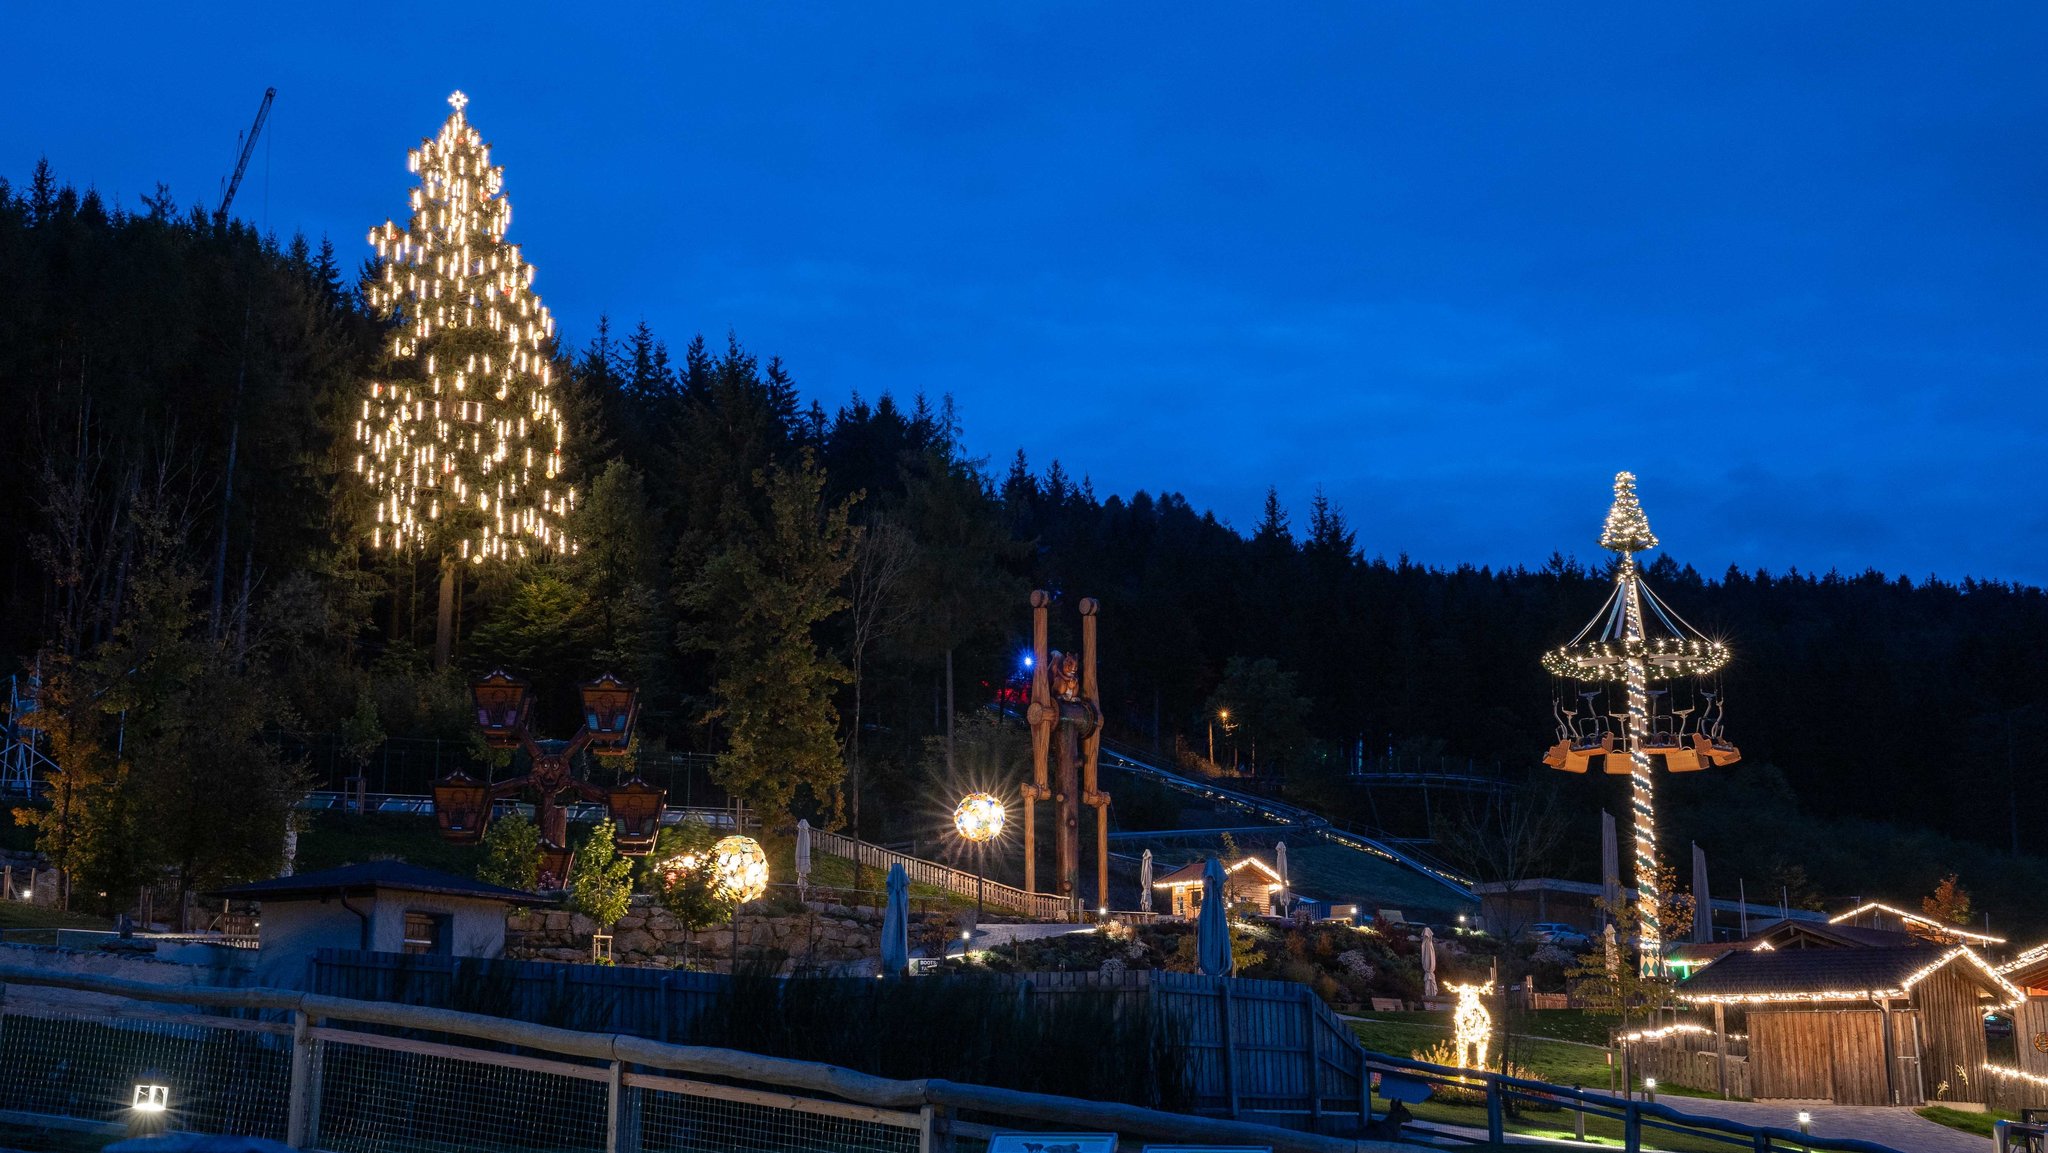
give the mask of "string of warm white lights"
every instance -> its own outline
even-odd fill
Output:
[[[1481,984],[1446,983],[1443,987],[1457,995],[1453,1016],[1454,1040],[1457,1057],[1457,1067],[1482,1070],[1489,1067],[1487,1058],[1492,1028],[1492,1017],[1481,1000],[1482,996],[1494,992],[1492,982]]]
[[[503,167],[491,164],[489,148],[465,117],[466,96],[457,91],[442,131],[409,154],[409,168],[421,178],[410,197],[411,218],[404,229],[390,221],[368,234],[381,266],[366,295],[374,310],[396,323],[390,353],[401,365],[394,380],[375,382],[356,423],[356,470],[379,496],[372,545],[400,548],[443,534],[461,557],[474,562],[525,557],[533,549],[574,551],[561,526],[576,497],[563,478],[563,419],[553,397],[547,343],[554,331],[553,319],[531,288],[535,271],[504,238],[512,217],[503,191]]]
[[[1652,967],[1661,955],[1661,925],[1658,854],[1656,845],[1650,755],[1645,748],[1648,738],[1647,667],[1639,656],[1625,661],[1635,876],[1639,902],[1637,934],[1644,967]],[[1643,640],[1640,593],[1636,578],[1636,565],[1630,552],[1623,550],[1619,579],[1623,585],[1625,638],[1633,643]],[[1639,506],[1633,508],[1638,527],[1623,525],[1635,535],[1617,538],[1617,514],[1621,512],[1623,494],[1633,504],[1633,475],[1623,472],[1616,479],[1617,500],[1602,538],[1603,545],[1614,539],[1655,544]]]
[[[2025,1000],[2025,994],[1968,946],[1957,946],[1930,963],[1904,977],[1895,988],[1855,989],[1830,989],[1789,992],[1769,992],[1730,994],[1680,994],[1684,999],[1698,1003],[1787,1003],[1825,1001],[1854,1001],[1906,997],[1914,986],[1959,957],[1968,960],[1993,981],[2009,999],[1992,1008],[2013,1008]]]
[[[1985,1071],[2000,1077],[2019,1080],[2038,1086],[2048,1087],[2048,1077],[2012,1067],[1985,1062],[1980,1067]]]
[[[1839,923],[1873,910],[1877,910],[1895,917],[1906,923],[1922,926],[1938,934],[1985,944],[2004,944],[2006,939],[1964,929],[1878,902],[1872,901],[1830,918],[1830,923]],[[2048,951],[2048,946],[2043,946],[2043,951]]]
[[[1635,492],[1636,477],[1632,472],[1622,471],[1616,475],[1613,486],[1615,499],[1607,515],[1599,543],[1602,548],[1628,555],[1656,548],[1659,542],[1652,532],[1645,513]]]
[[[2033,947],[2019,953],[2010,961],[1998,967],[2000,974],[2013,972],[2029,967],[2043,960],[2048,960],[2048,942]]]

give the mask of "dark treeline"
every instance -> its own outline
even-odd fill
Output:
[[[726,786],[773,807],[854,818],[865,836],[902,840],[933,821],[961,783],[1020,768],[983,764],[946,738],[1020,675],[1031,587],[1061,595],[1055,644],[1071,636],[1075,598],[1100,597],[1105,701],[1113,736],[1175,756],[1204,753],[1217,710],[1236,708],[1223,742],[1299,795],[1355,817],[1370,815],[1344,775],[1356,755],[1526,779],[1550,735],[1553,692],[1536,656],[1575,633],[1606,596],[1604,561],[1555,556],[1536,569],[1432,568],[1397,559],[1318,493],[1295,520],[1275,493],[1248,535],[1171,493],[1101,496],[1057,461],[968,459],[956,415],[949,401],[881,394],[828,407],[803,393],[789,368],[727,340],[671,348],[643,324],[555,351],[579,501],[574,557],[462,572],[454,668],[432,668],[437,561],[369,551],[352,434],[383,331],[330,245],[279,241],[156,196],[125,212],[38,169],[25,187],[0,186],[0,510],[10,547],[0,656],[102,717],[66,736],[116,790],[128,764],[157,756],[169,778],[219,771],[192,739],[135,733],[135,713],[210,709],[137,672],[174,636],[216,677],[210,690],[248,694],[266,732],[319,737],[365,759],[386,736],[470,738],[464,678],[500,664],[536,680],[554,727],[573,725],[572,685],[608,669],[644,688],[642,747],[728,754]],[[2018,820],[2048,809],[2048,599],[2037,589],[1995,582],[1729,571],[1711,579],[1659,553],[1649,579],[1696,626],[1733,644],[1727,725],[1752,766],[1774,766],[1807,813],[1928,827],[1995,851],[2011,845]],[[74,838],[108,887],[168,864],[199,884],[262,870],[257,849],[204,862],[168,849],[114,864],[82,826]],[[1577,811],[1621,804],[1616,782],[1565,781]],[[748,714],[794,717],[786,745],[757,748]],[[816,651],[798,655],[757,638],[778,628]],[[1599,494],[1588,494],[1586,554],[1597,531]]]

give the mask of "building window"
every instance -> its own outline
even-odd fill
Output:
[[[445,954],[450,952],[448,925],[450,918],[445,915],[407,911],[404,917],[404,929],[403,952],[407,954]]]

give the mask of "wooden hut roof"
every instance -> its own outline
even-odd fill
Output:
[[[1848,924],[1883,930],[1896,925],[1900,931],[1943,944],[2004,944],[2006,939],[1962,928],[1880,902],[1871,901],[1831,917],[1830,924]]]
[[[2011,960],[1998,967],[1998,972],[2020,986],[2032,989],[2048,988],[2048,943],[2044,943],[2021,952]]]
[[[1817,948],[1877,948],[1928,947],[1926,939],[1902,931],[1832,922],[1822,923],[1782,920],[1763,926],[1743,942],[1743,947],[1754,950]]]
[[[1710,964],[1677,986],[1676,995],[1685,1000],[1709,1003],[1836,1002],[1868,1000],[1875,997],[1907,997],[1917,983],[1951,964],[2003,1004],[2017,1004],[2025,995],[1966,945],[1940,953],[1913,945],[1870,948],[1823,948],[1734,952]]]

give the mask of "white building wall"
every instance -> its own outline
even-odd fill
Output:
[[[375,896],[351,897],[348,904],[368,917],[367,940],[363,918],[343,906],[339,898],[274,899],[262,902],[259,923],[260,953],[256,964],[255,983],[266,987],[303,988],[308,978],[310,960],[321,948],[403,952],[405,913],[416,912],[449,917],[449,951],[453,956],[495,958],[503,955],[507,909],[501,902],[432,894],[381,889]]]
[[[384,952],[402,952],[404,948],[404,917],[408,911],[449,917],[450,938],[447,949],[453,956],[493,958],[501,956],[504,948],[507,907],[500,902],[434,894],[388,891],[379,893],[372,918],[371,949]]]
[[[363,949],[363,919],[343,906],[338,898],[323,900],[307,899],[266,901],[261,904],[258,925],[260,947],[255,976],[258,986],[294,989],[304,987],[311,957],[321,948]],[[369,898],[351,898],[348,904],[368,915],[373,912]]]

